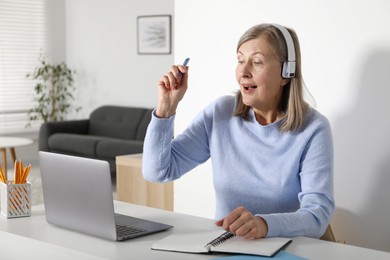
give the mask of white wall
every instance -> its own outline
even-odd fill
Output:
[[[77,97],[83,110],[75,117],[86,118],[94,108],[106,104],[115,104],[127,106],[148,107],[155,107],[157,100],[157,82],[160,77],[173,62],[173,54],[165,55],[137,55],[137,16],[144,15],[171,15],[173,20],[174,7],[173,0],[117,0],[113,1],[107,0],[66,0],[66,59],[69,66],[77,71],[76,77]]]
[[[46,51],[45,55],[48,60],[54,63],[58,63],[66,61],[66,25],[65,2],[67,0],[45,0],[47,9],[46,10],[46,14],[47,24],[46,22],[47,30],[47,42]]]
[[[333,227],[337,239],[352,244],[390,251],[390,191],[388,187],[390,181],[390,118],[387,114],[389,110],[390,85],[387,79],[390,71],[390,34],[388,28],[390,24],[390,2],[379,0],[324,0],[312,1],[296,0],[292,1],[240,0],[199,0],[195,1],[175,0],[175,35],[175,62],[180,64],[185,57],[191,57],[189,89],[177,112],[176,133],[181,132],[197,112],[216,97],[229,93],[238,87],[233,76],[236,63],[235,50],[238,39],[246,29],[255,24],[263,22],[274,22],[293,27],[300,37],[303,62],[303,74],[307,85],[316,101],[317,109],[328,117],[332,124],[335,146],[335,193],[337,208],[333,222]],[[211,166],[207,163],[175,183],[175,211],[209,217],[214,217],[214,196],[211,180]]]

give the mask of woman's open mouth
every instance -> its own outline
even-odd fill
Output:
[[[258,87],[256,86],[244,86],[242,87],[246,90],[252,89],[256,89]]]

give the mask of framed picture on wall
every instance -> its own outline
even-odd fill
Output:
[[[171,54],[171,15],[156,15],[154,16],[137,16],[138,42],[138,54]]]

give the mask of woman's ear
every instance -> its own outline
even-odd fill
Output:
[[[284,77],[281,81],[281,86],[283,87],[290,82],[290,79],[286,79]]]

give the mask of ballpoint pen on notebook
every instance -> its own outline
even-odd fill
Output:
[[[235,236],[235,234],[229,231],[226,231],[226,232],[220,235],[220,236],[208,243],[207,243],[205,247],[209,249],[210,247],[218,245]]]

